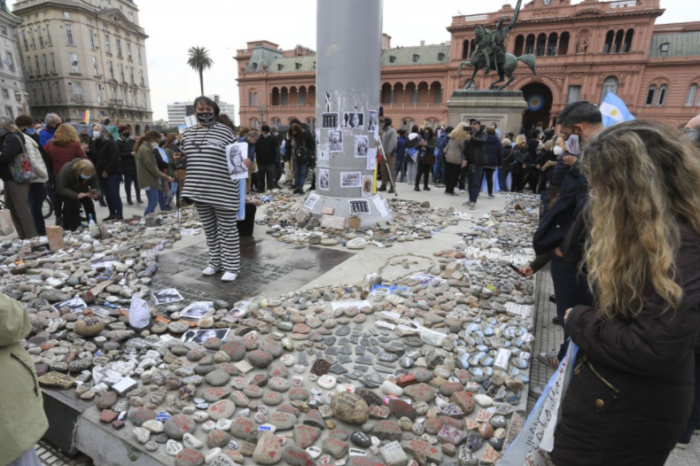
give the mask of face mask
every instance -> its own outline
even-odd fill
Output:
[[[559,156],[563,155],[564,151],[560,146],[555,146],[553,150],[554,155],[558,157]]]
[[[164,142],[166,141],[166,137],[161,137],[161,141]]]
[[[263,137],[268,138],[269,136],[269,134],[265,133],[263,133]]]
[[[93,131],[93,138],[96,139],[100,139],[101,137],[101,132],[99,131]]]
[[[92,177],[89,175],[82,175],[81,173],[80,178],[84,180],[88,180]]]
[[[577,156],[581,154],[581,149],[578,135],[572,134],[567,140],[565,144],[566,146],[566,150],[571,154]]]
[[[123,133],[123,137],[124,139],[128,139],[130,137],[130,133],[126,132],[127,133]]]
[[[208,126],[212,124],[214,120],[214,114],[212,113],[198,113],[197,116],[198,121],[203,125]]]
[[[150,144],[152,148],[153,149],[157,149],[159,146],[160,145],[156,142],[154,142]]]

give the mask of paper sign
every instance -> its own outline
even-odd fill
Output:
[[[315,193],[311,193],[306,200],[303,206],[307,209],[309,210],[313,210],[313,209],[320,198],[320,196],[319,195]]]
[[[340,230],[344,230],[345,226],[346,218],[341,216],[323,215],[321,221],[321,227],[326,228]]]
[[[146,301],[134,295],[132,298],[129,313],[129,322],[132,327],[139,329],[146,327],[150,321],[150,311]]]
[[[520,305],[510,302],[505,305],[507,313],[516,315],[520,316],[524,318],[529,318],[532,314],[533,310],[533,306],[525,305]]]
[[[382,217],[388,217],[390,214],[390,209],[387,202],[382,198],[378,196],[373,198],[373,201],[377,209]]]
[[[197,120],[195,116],[194,115],[190,115],[190,116],[185,117],[185,125],[187,128],[198,125],[197,124]]]
[[[376,169],[377,155],[377,150],[376,148],[372,148],[368,150],[366,165],[366,170],[374,171]]]
[[[226,147],[226,156],[229,172],[232,180],[248,179],[248,170],[243,161],[248,158],[248,142],[238,142]]]

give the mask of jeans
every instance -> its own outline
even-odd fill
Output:
[[[169,210],[168,203],[167,205],[165,193],[163,189],[159,189],[161,190],[156,190],[157,192],[157,200],[161,211],[164,212]]]
[[[564,316],[567,310],[577,305],[592,305],[592,296],[589,290],[586,276],[577,269],[565,263],[561,257],[553,253],[551,261],[551,273],[556,299],[556,304],[557,316],[562,325],[564,322]],[[557,356],[560,362],[565,357],[568,347],[568,335],[564,331],[564,342],[561,346]]]
[[[141,203],[141,192],[138,184],[138,180],[136,176],[124,175],[124,183],[127,200],[130,204],[132,202],[131,191],[131,186],[133,182],[136,197],[137,201]]]
[[[469,194],[469,201],[476,204],[481,188],[483,172],[483,167],[479,166],[472,165],[468,165],[466,169],[466,175]]]
[[[99,175],[99,179],[101,190],[104,195],[108,208],[110,217],[117,218],[123,218],[123,208],[120,193],[120,187],[121,175],[115,175],[109,175],[106,179]]]
[[[146,190],[147,206],[144,212],[144,216],[155,212],[156,208],[163,197],[163,191],[150,188]]]
[[[79,200],[77,199],[64,199],[64,214],[63,221],[64,219],[63,228],[68,231],[73,231],[77,230],[81,223],[80,218],[80,206],[82,205],[88,221],[91,219],[97,222],[93,201],[88,197]]]
[[[506,170],[502,169],[499,169],[498,174],[499,191],[506,192],[510,190],[507,187],[507,179],[510,172]]]
[[[296,189],[303,191],[305,181],[307,173],[307,164],[295,163],[294,166],[294,180]]]
[[[264,165],[258,165],[257,182],[258,180],[257,188],[258,192],[263,193],[266,189],[266,182],[267,184],[267,189],[270,190],[275,189],[276,183],[276,178],[275,180],[276,172],[276,164],[272,164]]]
[[[45,221],[44,221],[42,209],[45,197],[44,184],[42,183],[31,183],[29,189],[29,197],[30,207],[32,215],[38,235],[42,236],[46,234]]]
[[[403,182],[405,178],[406,174],[406,172],[405,159],[398,160],[397,158],[396,162],[395,181]],[[399,178],[399,174],[401,174],[400,180]]]
[[[434,175],[433,179],[435,184],[439,182],[445,183],[445,155],[440,154],[436,157],[436,161],[434,167],[433,175]]]
[[[694,401],[689,418],[686,425],[686,429],[678,441],[686,443],[690,441],[696,428],[700,427],[700,370],[696,365],[695,374],[695,396]]]
[[[493,177],[495,170],[494,168],[484,168],[483,171],[483,177],[486,178],[487,183],[488,193],[489,195],[493,195],[493,190],[494,186],[493,181]]]
[[[446,187],[445,192],[450,194],[454,194],[454,190],[458,182],[460,171],[461,165],[459,164],[446,163],[445,170],[445,183]]]
[[[407,161],[407,166],[406,170],[407,182],[410,183],[414,183],[417,175],[417,164],[409,157]]]

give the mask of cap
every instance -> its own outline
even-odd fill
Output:
[[[481,124],[480,120],[476,119],[472,119],[470,123],[472,124],[476,123],[477,124]]]

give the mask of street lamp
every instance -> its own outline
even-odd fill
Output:
[[[258,112],[260,115],[261,125],[265,124],[264,118],[266,113],[267,113],[267,106],[265,105],[261,105],[256,108],[258,108]]]
[[[19,90],[15,90],[15,95],[17,102],[20,102],[21,106],[22,104],[23,114],[27,115],[27,107],[29,103],[29,93],[25,91],[26,92],[20,92]]]

